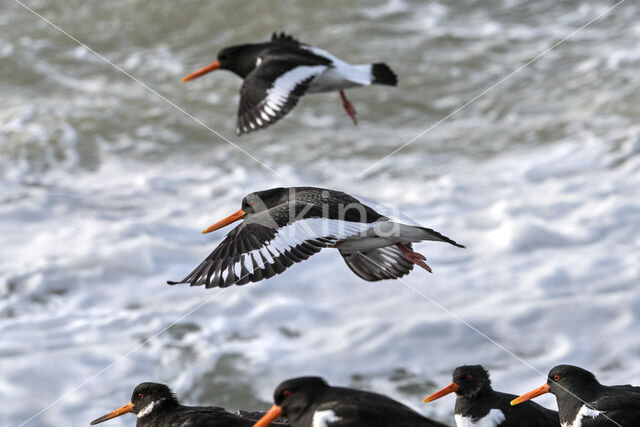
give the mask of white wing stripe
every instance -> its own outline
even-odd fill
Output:
[[[326,69],[326,66],[298,66],[284,73],[274,81],[272,87],[267,90],[267,96],[264,103],[272,109],[276,110],[280,109],[279,105],[284,105],[297,85],[304,81],[321,73]],[[267,109],[268,114],[275,115],[270,113]]]
[[[340,240],[363,233],[374,227],[374,223],[365,223],[351,222],[321,218],[301,219],[278,229],[273,239],[264,243],[262,247],[250,251],[241,255],[238,260],[219,272],[223,282],[232,273],[238,278],[242,277],[242,265],[244,264],[249,274],[265,268],[266,264],[273,265],[278,257],[283,256],[286,252],[307,241],[319,238],[329,238]]]

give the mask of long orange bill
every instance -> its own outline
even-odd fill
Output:
[[[252,427],[266,427],[270,425],[275,419],[281,416],[282,411],[281,407],[277,405],[273,405],[271,409],[258,421]]]
[[[212,232],[244,218],[246,213],[241,209],[222,220],[217,222],[206,229],[202,231],[202,234],[206,234]]]
[[[550,387],[547,383],[527,393],[522,395],[515,399],[510,402],[512,406],[516,405],[534,398],[549,392]]]
[[[458,390],[459,386],[454,382],[451,383],[451,384],[440,390],[432,394],[424,399],[423,402],[426,403],[436,400],[444,396],[454,392]]]
[[[134,404],[130,402],[125,405],[103,416],[92,421],[89,425],[95,425],[116,417],[118,417],[124,414],[130,412],[134,408]]]
[[[183,83],[199,77],[210,72],[220,68],[220,64],[219,61],[216,61],[182,78],[181,80]]]

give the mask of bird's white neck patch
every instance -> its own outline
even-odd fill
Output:
[[[326,410],[322,411],[315,411],[312,423],[312,427],[328,427],[330,422],[336,422],[341,420],[341,418],[335,415],[334,411],[330,410]]]
[[[585,417],[595,418],[602,414],[602,412],[588,407],[585,405],[583,405],[576,416],[572,423],[562,423],[562,427],[582,427],[582,419]]]
[[[505,421],[505,415],[501,410],[497,409],[491,409],[487,415],[480,419],[474,421],[471,417],[465,417],[456,414],[455,417],[457,427],[496,427],[501,423]]]
[[[137,414],[137,418],[140,418],[145,416],[152,412],[153,408],[158,404],[165,400],[165,398],[154,401],[153,401],[145,407],[139,412]]]

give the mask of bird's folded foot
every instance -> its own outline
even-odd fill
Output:
[[[353,121],[354,125],[357,125],[356,112],[355,108],[353,106],[347,98],[343,91],[340,91],[340,98],[341,96],[343,106],[346,112],[351,118]]]
[[[432,273],[432,269],[426,264],[426,257],[419,253],[413,251],[408,248],[401,243],[397,243],[396,245],[400,250],[403,254],[407,260],[421,267],[431,273]]]

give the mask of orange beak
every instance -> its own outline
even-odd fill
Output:
[[[202,231],[202,234],[206,234],[212,232],[244,218],[246,213],[241,209],[222,220],[217,222],[206,229]]]
[[[541,395],[549,392],[550,387],[547,383],[543,385],[515,399],[510,402],[512,406],[516,405],[534,398]]]
[[[459,386],[454,382],[451,383],[451,384],[440,390],[432,394],[424,399],[423,402],[426,403],[436,400],[442,397],[454,392],[458,390]]]
[[[103,416],[92,421],[89,425],[94,425],[122,415],[131,411],[134,407],[133,403],[130,402],[125,405]]]
[[[181,80],[183,83],[199,77],[210,72],[220,68],[220,64],[219,61],[215,61],[201,69],[194,72],[182,78]]]
[[[270,410],[258,421],[252,427],[267,427],[277,418],[281,416],[282,410],[280,406],[274,404]]]

